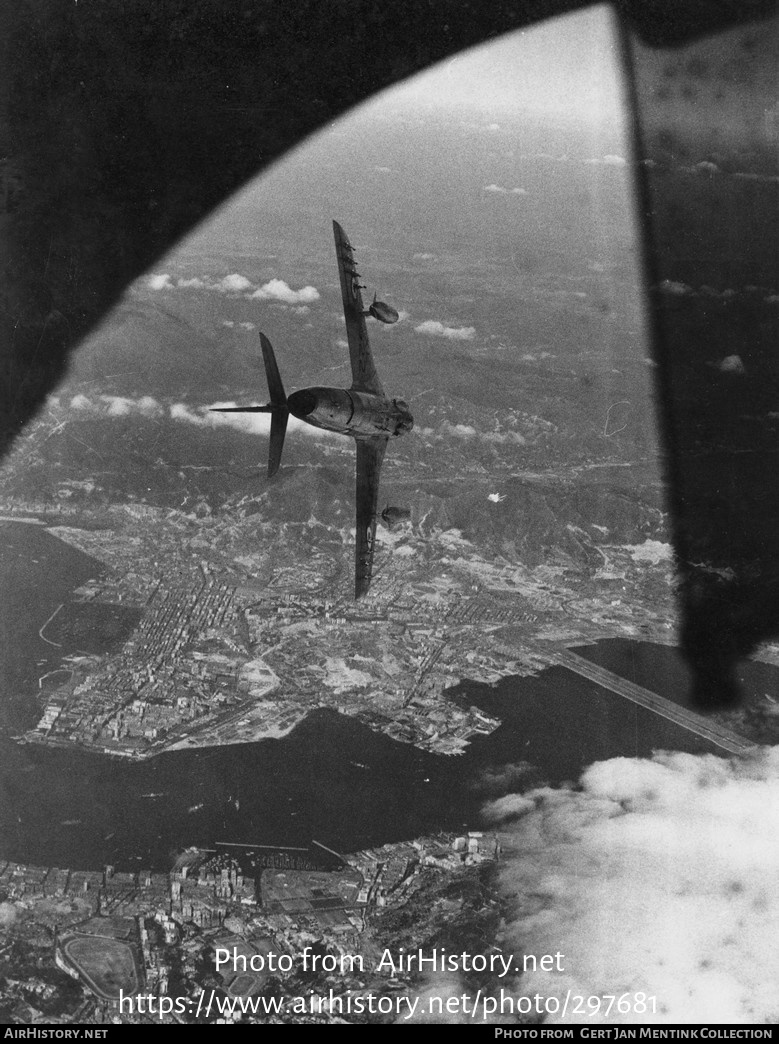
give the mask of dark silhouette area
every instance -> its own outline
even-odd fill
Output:
[[[776,110],[777,21],[766,22],[735,26],[717,37],[689,41],[671,50],[657,50],[634,38],[629,45],[636,92],[650,307],[669,495],[680,580],[681,642],[694,674],[693,695],[700,707],[712,707],[737,702],[736,662],[779,631],[779,484],[776,471],[779,464],[779,364],[775,350],[779,337],[779,223],[779,177]]]

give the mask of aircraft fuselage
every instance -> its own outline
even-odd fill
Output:
[[[289,412],[298,419],[316,427],[357,438],[394,437],[407,433],[413,426],[413,418],[407,404],[402,399],[389,399],[384,396],[360,391],[323,387],[311,387],[294,392],[286,399]]]

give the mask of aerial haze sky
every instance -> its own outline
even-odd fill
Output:
[[[624,110],[620,76],[618,42],[610,9],[603,4],[588,10],[554,19],[537,26],[514,32],[454,56],[385,93],[382,97],[388,105],[409,108],[416,106],[471,109],[563,115],[600,122],[621,119]]]

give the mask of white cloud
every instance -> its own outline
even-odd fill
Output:
[[[719,363],[717,367],[721,373],[738,376],[742,376],[746,374],[746,369],[740,356],[736,354],[724,357]]]
[[[175,420],[187,421],[187,422],[202,426],[208,423],[205,417],[201,412],[197,412],[184,404],[178,403],[170,406],[170,417]]]
[[[160,274],[153,274],[148,277],[148,284],[149,288],[155,291],[166,290],[172,290],[174,287],[171,281],[169,274],[165,273]]]
[[[516,187],[509,189],[493,183],[484,187],[482,191],[497,194],[528,195],[527,190],[521,187]]]
[[[535,362],[545,360],[551,358],[557,358],[556,354],[543,350],[536,354],[528,352],[523,353],[520,357],[522,361]]]
[[[474,327],[462,327],[458,328],[445,326],[441,321],[427,320],[414,328],[415,332],[425,335],[436,336],[452,340],[472,340],[475,336],[476,331]]]
[[[552,992],[549,974],[527,973],[520,982],[522,994],[601,996],[643,993],[656,998],[655,1011],[622,1013],[615,1009],[588,1015],[588,1023],[772,1023],[778,1016],[779,949],[776,945],[779,909],[775,875],[779,859],[779,746],[745,759],[728,760],[709,755],[659,753],[650,760],[618,758],[592,765],[582,776],[580,788],[544,788],[491,802],[485,810],[491,819],[517,815],[500,866],[499,888],[508,903],[503,947],[519,953],[563,953],[563,972],[555,973]],[[548,1023],[562,1022],[561,1012],[547,1018]],[[580,1017],[569,1011],[566,1021],[577,1022]]]
[[[92,399],[80,393],[70,399],[70,408],[80,411],[88,412],[105,417],[143,416],[148,417],[162,417],[166,408],[151,396],[143,396],[139,398],[102,394]]]
[[[434,260],[435,256],[433,253],[420,252],[416,253],[412,256],[412,261],[425,261]]]
[[[127,399],[119,397],[113,397],[113,401],[109,403],[109,413],[114,415],[135,413],[150,417],[158,417],[164,413],[164,407],[151,396],[144,396],[138,399]],[[102,398],[111,399],[107,396]]]
[[[775,175],[766,175],[758,173],[748,172],[734,172],[733,177],[737,178],[763,182],[768,183],[774,183],[779,182],[779,176]]]
[[[179,278],[174,281],[168,272],[147,277],[147,286],[153,290],[202,290],[234,296],[239,295],[250,299],[267,300],[290,306],[306,306],[320,299],[319,291],[315,287],[307,285],[297,290],[292,289],[285,280],[274,278],[259,286],[241,273],[233,273],[220,278],[214,278],[210,276]],[[297,310],[302,313],[303,308]]]
[[[306,304],[319,300],[320,294],[315,287],[308,285],[303,287],[299,290],[294,290],[283,280],[276,278],[266,283],[254,291],[251,295],[254,299],[278,301],[282,303],[293,305]]]
[[[225,293],[240,293],[252,289],[254,284],[246,277],[238,273],[233,273],[218,281],[212,288]]]
[[[684,283],[670,280],[664,280],[659,285],[658,289],[665,293],[679,296],[684,295],[693,294],[694,292],[691,287]]]
[[[118,396],[103,396],[99,397],[107,404],[107,412],[109,416],[123,416],[128,415],[133,412],[134,402],[132,399]]]
[[[155,416],[160,414],[164,410],[159,402],[151,396],[143,396],[136,401],[137,408],[144,414],[148,416]]]
[[[527,439],[520,433],[516,431],[509,431],[505,432],[495,432],[485,433],[482,438],[493,443],[504,444],[526,445]]]
[[[436,440],[455,438],[468,439],[477,438],[484,443],[525,445],[527,440],[522,434],[516,431],[507,431],[503,432],[491,431],[480,432],[474,426],[462,424],[452,424],[444,420],[436,429],[422,426],[414,428],[419,436],[430,437]]]
[[[217,429],[222,428],[229,428],[249,434],[268,435],[270,430],[270,415],[259,413],[226,413],[210,412],[209,406],[193,406],[183,403],[177,403],[170,406],[170,415],[172,419],[202,427]],[[319,439],[343,439],[338,434],[315,428],[290,416],[288,423],[288,432],[300,433]],[[212,404],[212,408],[223,407],[231,407],[239,405],[233,401],[219,401]]]
[[[486,804],[482,810],[484,816],[489,823],[506,822],[535,809],[535,804],[532,799],[527,798],[520,794],[509,794]]]
[[[621,156],[613,154],[608,154],[600,158],[595,157],[584,160],[584,163],[591,165],[624,166],[627,164],[627,160]]]
[[[252,322],[240,322],[238,325],[243,329],[249,331],[253,331],[257,329],[256,324]]]

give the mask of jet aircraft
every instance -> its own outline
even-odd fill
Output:
[[[399,314],[390,306],[374,298],[369,308],[365,309],[361,294],[362,289],[352,247],[342,227],[334,220],[333,225],[353,381],[349,389],[316,386],[298,390],[286,396],[270,340],[261,332],[260,337],[270,396],[268,405],[214,408],[214,412],[262,412],[271,414],[271,430],[267,476],[272,477],[279,469],[289,414],[315,427],[353,437],[356,443],[356,504],[355,599],[364,595],[370,587],[374,554],[380,470],[389,439],[406,433],[413,428],[413,418],[407,403],[400,398],[387,398],[375,367],[367,333],[366,317],[370,316],[384,323],[396,323]]]

